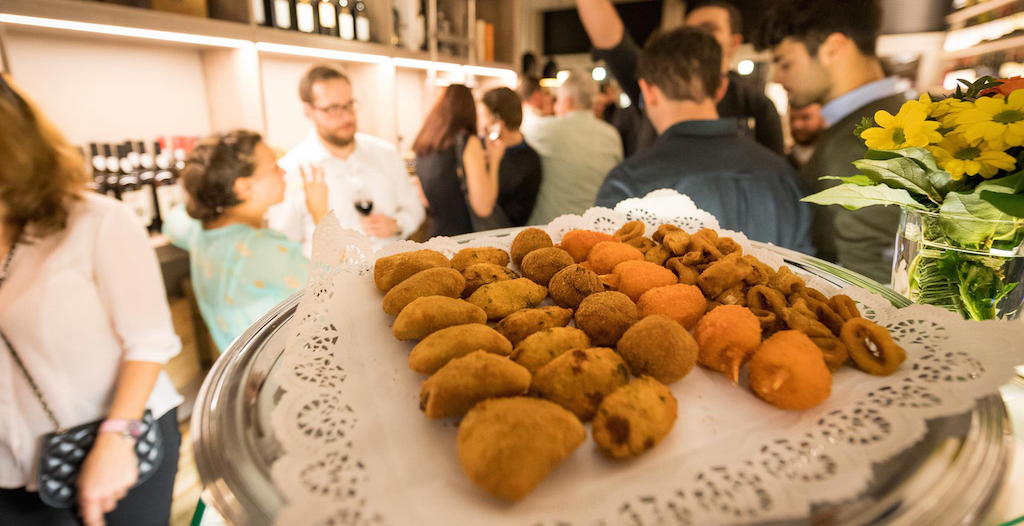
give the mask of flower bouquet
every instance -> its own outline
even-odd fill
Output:
[[[873,120],[865,117],[855,131],[868,148],[864,158],[853,163],[863,173],[849,177],[822,177],[840,183],[803,199],[809,202],[855,209],[876,205],[897,205],[903,210],[896,246],[892,282],[893,289],[916,302],[941,306],[974,320],[1018,318],[1023,312],[1024,286],[1020,286],[1024,267],[1024,78],[996,79],[987,76],[973,83],[961,80],[962,86],[951,97],[935,100],[927,94],[905,103],[896,115],[878,110]]]

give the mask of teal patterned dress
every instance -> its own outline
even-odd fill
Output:
[[[305,286],[310,261],[302,253],[301,245],[272,230],[254,228],[243,223],[205,231],[200,222],[188,216],[183,207],[177,207],[170,212],[164,222],[163,232],[173,244],[189,252],[192,284],[202,316],[218,348],[223,352],[243,332],[271,309]]]

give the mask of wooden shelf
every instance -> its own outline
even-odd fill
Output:
[[[1024,48],[1024,35],[1017,36],[984,42],[966,49],[945,53],[944,59],[959,59],[1018,48]]]
[[[999,8],[1015,2],[1017,0],[988,0],[988,1],[958,10],[946,16],[946,22],[950,25],[954,25],[965,21],[973,17]]]

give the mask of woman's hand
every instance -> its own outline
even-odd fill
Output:
[[[500,165],[502,159],[505,153],[506,147],[504,141],[500,138],[488,139],[486,149],[486,153],[488,160],[488,166],[496,169],[496,167]]]
[[[86,457],[77,481],[79,508],[82,519],[86,526],[103,526],[105,522],[104,516],[115,509],[119,500],[123,498],[138,478],[138,460],[134,449],[135,441],[113,433],[100,433],[97,438],[90,452]]]
[[[327,186],[324,180],[324,172],[321,167],[314,165],[309,165],[306,167],[300,166],[300,172],[302,176],[307,209],[313,217],[315,223],[318,224],[329,211]]]

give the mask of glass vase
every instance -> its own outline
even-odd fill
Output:
[[[984,320],[990,319],[1017,320],[1024,312],[1024,285],[1020,284],[1024,276],[1024,220],[986,220],[973,217],[942,216],[933,212],[903,209],[896,243],[892,277],[892,289],[916,303],[936,305],[959,313],[967,319]],[[969,243],[956,241],[967,238]]]

